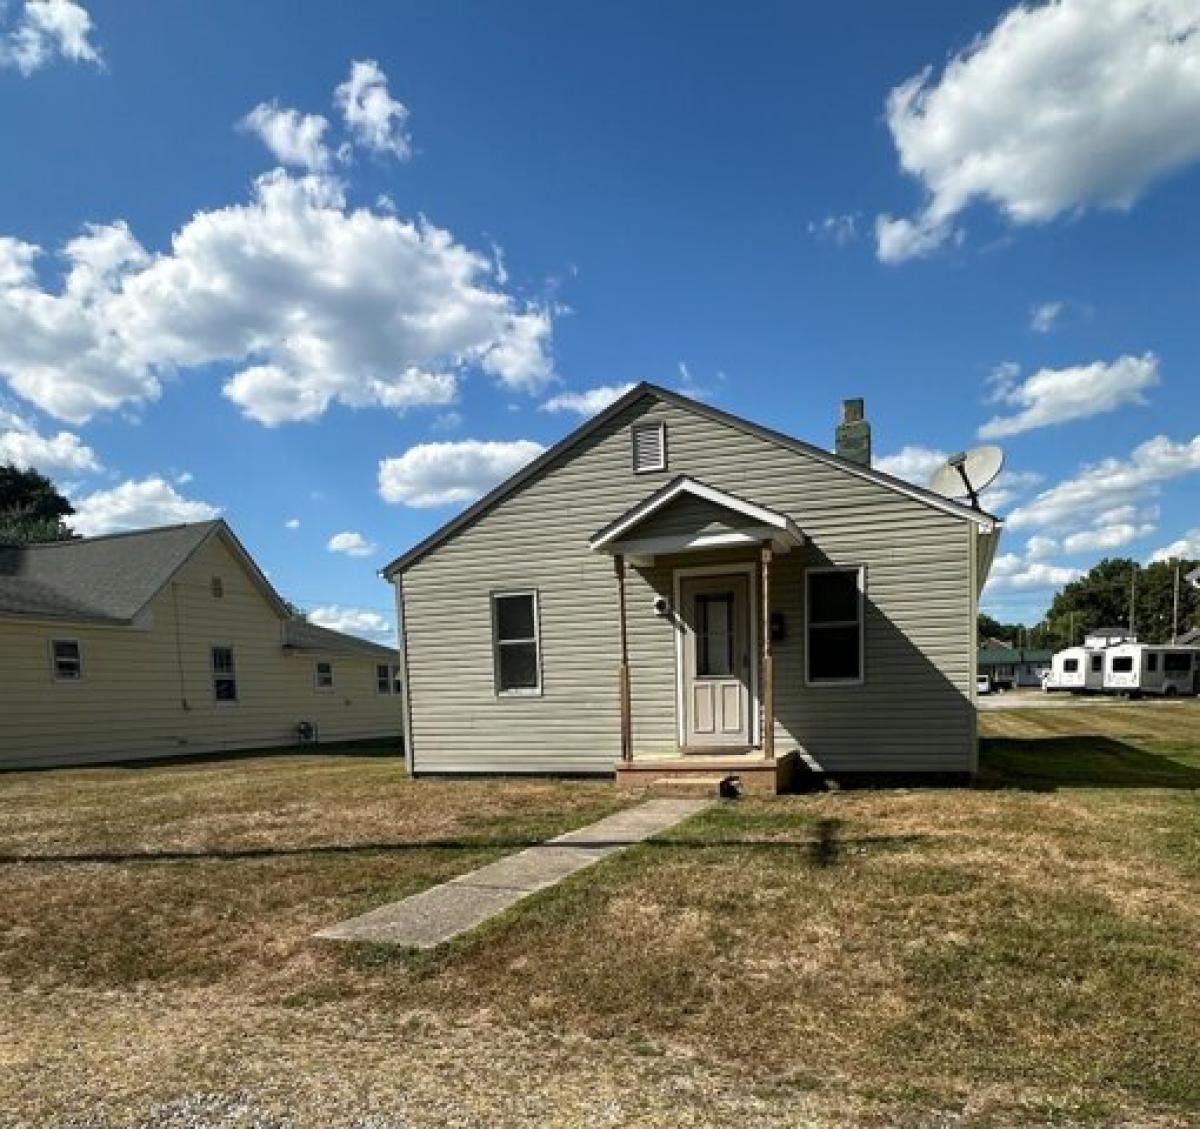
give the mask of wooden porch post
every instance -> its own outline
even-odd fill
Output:
[[[624,554],[614,554],[614,568],[617,581],[619,638],[620,655],[619,663],[620,729],[620,755],[623,762],[632,761],[632,729],[630,675],[628,653]]]
[[[761,550],[762,661],[761,666],[762,744],[764,760],[774,760],[774,725],[775,721],[773,665],[773,645],[771,637],[771,614],[770,587],[773,550],[771,543],[766,541]]]

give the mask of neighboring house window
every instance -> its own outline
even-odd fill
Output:
[[[495,682],[496,692],[501,695],[535,695],[541,693],[541,674],[538,603],[536,592],[493,593],[492,608]]]
[[[238,698],[233,649],[228,646],[214,646],[211,650],[211,660],[214,697],[217,702],[236,702]]]
[[[807,571],[807,643],[806,666],[807,682],[811,684],[861,683],[864,676],[863,649],[863,595],[864,573],[862,568],[812,568]]]
[[[318,691],[334,689],[334,674],[333,663],[329,661],[318,661],[315,665],[315,687]]]
[[[221,578],[217,576],[213,576],[210,581],[210,587],[211,595],[215,598],[222,598],[224,594],[223,582]]]
[[[400,694],[402,689],[402,679],[399,665],[379,664],[376,667],[377,690],[378,694]]]
[[[82,659],[80,642],[73,640],[53,640],[51,644],[52,668],[53,678],[58,681],[79,681],[82,677]]]
[[[666,423],[661,422],[634,424],[631,429],[633,468],[635,473],[643,473],[667,470],[666,439]]]

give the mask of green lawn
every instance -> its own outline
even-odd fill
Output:
[[[0,776],[0,850],[5,896],[0,958],[0,1125],[61,1124],[74,1115],[99,1125],[167,1123],[184,1103],[207,1111],[205,1124],[269,1124],[352,1125],[356,1118],[406,1116],[411,1124],[592,1125],[1198,1124],[1200,1119],[1200,703],[987,713],[980,780],[976,789],[853,791],[725,803],[662,838],[609,860],[432,955],[313,942],[316,927],[418,889],[628,802],[604,782],[405,781],[396,762],[370,757],[257,758],[200,764]]]

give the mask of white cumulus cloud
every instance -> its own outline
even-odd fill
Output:
[[[220,514],[219,508],[206,502],[183,497],[163,478],[155,476],[142,480],[128,480],[111,489],[98,491],[70,499],[77,512],[68,521],[75,531],[85,536],[165,525],[211,520]]]
[[[0,464],[11,463],[23,469],[34,468],[46,474],[56,472],[95,473],[103,468],[94,450],[73,433],[59,430],[55,435],[43,435],[28,421],[16,414],[0,408]]]
[[[1000,438],[1051,425],[1102,414],[1124,405],[1146,403],[1144,392],[1159,383],[1159,361],[1151,352],[1139,357],[1127,355],[1110,362],[1099,361],[1060,369],[1042,369],[1020,382],[1014,365],[1001,365],[993,376],[994,400],[1021,409],[1012,415],[994,417],[978,429],[980,438]]]
[[[540,405],[541,410],[551,412],[570,412],[583,416],[592,416],[606,408],[626,394],[635,386],[632,382],[616,385],[602,385],[585,391],[561,393],[550,398]]]
[[[307,614],[307,620],[320,627],[366,638],[372,641],[395,646],[395,628],[391,619],[375,611],[334,604],[317,607]]]
[[[875,459],[873,463],[875,468],[893,476],[918,485],[927,486],[932,475],[945,461],[948,456],[947,452],[918,445],[906,445],[898,452]]]
[[[27,0],[19,6],[15,19],[6,21],[7,7],[0,3],[0,67],[13,67],[26,77],[59,57],[75,62],[100,63],[100,54],[90,40],[94,25],[86,9],[72,0]]]
[[[885,113],[902,169],[922,183],[927,199],[921,211],[911,219],[880,216],[876,227],[879,258],[892,262],[932,252],[956,232],[955,220],[973,201],[990,201],[1013,223],[1042,222],[1091,207],[1129,209],[1153,181],[1200,158],[1200,11],[1193,0],[1061,0],[1010,8],[993,29],[950,58],[938,77],[931,66],[890,91]]]
[[[400,456],[381,460],[379,467],[379,493],[385,501],[421,508],[471,502],[539,456],[544,450],[543,445],[530,440],[500,441],[465,440],[458,442],[436,442],[416,445]]]
[[[456,242],[448,230],[347,205],[340,181],[321,175],[293,176],[278,168],[256,180],[251,201],[196,214],[173,235],[169,253],[149,254],[123,222],[91,226],[63,248],[66,276],[59,291],[43,288],[35,270],[41,248],[0,236],[0,373],[18,394],[55,416],[78,424],[101,412],[152,401],[160,395],[163,381],[181,370],[218,363],[243,367],[226,382],[224,392],[246,415],[268,425],[319,417],[332,403],[402,410],[418,405],[447,405],[456,399],[459,375],[469,368],[481,369],[507,390],[536,393],[555,379],[549,345],[552,328],[550,313],[495,289],[491,259]]]
[[[987,586],[989,592],[1008,590],[1049,590],[1056,589],[1082,576],[1083,572],[1079,569],[1062,566],[1039,560],[1030,560],[1012,552],[997,557],[993,563]]]
[[[412,154],[411,138],[407,129],[409,111],[403,104],[390,96],[386,76],[375,60],[353,61],[347,79],[335,89],[334,101],[356,143],[373,152],[390,154],[403,161]]]
[[[1041,492],[1008,514],[1008,528],[1049,528],[1073,530],[1091,527],[1094,523],[1109,524],[1126,521],[1157,494],[1162,483],[1200,470],[1200,434],[1189,441],[1176,442],[1161,434],[1138,445],[1127,458],[1109,457],[1085,466],[1076,474]]]
[[[315,114],[305,114],[272,101],[255,106],[239,123],[240,129],[257,135],[277,160],[287,165],[295,166],[314,172],[326,169],[331,164],[331,153],[322,140],[329,124],[323,116]]]
[[[1189,560],[1195,560],[1200,559],[1200,527],[1189,531],[1175,541],[1154,551],[1151,557],[1151,561],[1166,561],[1174,559]]]
[[[364,557],[373,554],[378,547],[357,531],[345,531],[337,533],[330,538],[327,544],[327,549],[332,552],[339,553],[354,557]]]

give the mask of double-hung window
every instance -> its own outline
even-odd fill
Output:
[[[211,668],[214,699],[218,702],[236,702],[238,698],[237,684],[233,648],[229,646],[212,646],[211,651]]]
[[[82,656],[80,643],[75,640],[52,640],[51,645],[51,661],[53,678],[57,681],[80,681],[82,677]]]
[[[494,676],[496,694],[506,696],[528,696],[541,694],[541,667],[539,610],[536,590],[492,593],[492,617]]]
[[[865,577],[863,568],[822,568],[809,568],[806,577],[807,636],[806,657],[806,680],[809,685],[860,684],[864,679],[863,593]]]
[[[402,679],[400,666],[391,664],[376,664],[376,681],[377,693],[382,695],[397,694],[401,693],[402,687]]]
[[[316,691],[332,691],[334,687],[334,667],[331,661],[320,660],[315,663],[314,683]]]

